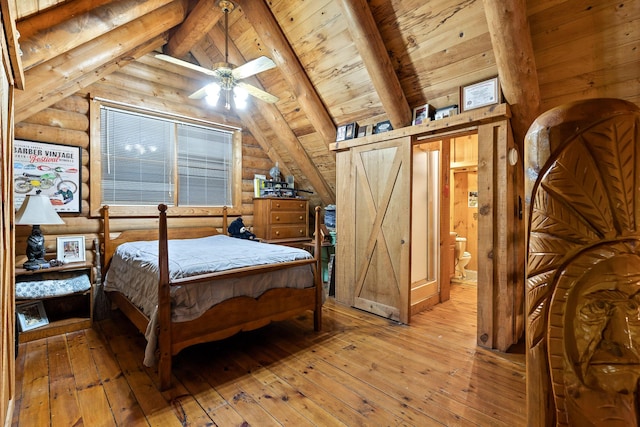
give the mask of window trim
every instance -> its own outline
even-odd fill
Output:
[[[173,115],[169,113],[153,112],[134,106],[130,106],[117,102],[112,103],[101,99],[93,98],[90,102],[89,110],[90,124],[90,140],[89,199],[89,214],[92,218],[101,216],[102,172],[101,145],[101,129],[100,110],[103,105],[138,113],[148,114],[195,124],[202,125],[204,121]],[[232,206],[227,206],[227,215],[241,215],[242,211],[242,133],[240,128],[218,125],[222,130],[232,130],[232,189],[231,193],[232,201]],[[157,205],[146,206],[138,205],[118,205],[109,207],[109,217],[158,217]],[[215,215],[219,216],[223,214],[223,206],[210,207],[178,206],[168,206],[167,216],[185,216],[194,217]],[[212,123],[206,123],[211,126],[216,126]]]

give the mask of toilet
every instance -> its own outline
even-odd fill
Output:
[[[471,258],[471,254],[465,251],[466,247],[466,243],[467,239],[463,237],[456,237],[455,242],[455,269],[456,277],[466,278],[466,274],[465,269]]]

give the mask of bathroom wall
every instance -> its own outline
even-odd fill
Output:
[[[478,211],[477,206],[477,171],[455,170],[453,172],[454,177],[452,181],[453,185],[453,190],[452,230],[460,236],[467,238],[466,251],[471,254],[471,259],[466,268],[468,270],[477,271],[477,246],[478,241],[477,224]]]
[[[477,271],[478,223],[477,194],[478,188],[477,179],[478,142],[476,133],[451,139],[451,181],[452,185],[450,218],[451,230],[455,232],[460,236],[467,238],[466,251],[471,254],[471,259],[466,268],[468,270]]]

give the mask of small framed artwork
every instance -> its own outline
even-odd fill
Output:
[[[355,122],[346,125],[345,136],[346,140],[355,138],[358,132],[358,124]]]
[[[434,107],[429,104],[427,104],[414,108],[413,112],[413,116],[412,125],[418,125],[427,122],[431,120],[434,112],[435,111]]]
[[[359,126],[358,132],[356,137],[359,138],[363,137],[367,135],[367,126],[361,126],[360,128]]]
[[[346,130],[347,126],[346,125],[342,125],[337,128],[336,141],[342,141],[346,139]]]
[[[458,110],[458,105],[451,105],[436,110],[434,115],[434,119],[437,120],[453,116],[457,114]]]
[[[49,323],[42,301],[36,301],[22,304],[16,306],[16,310],[21,331],[25,332],[48,324]]]
[[[460,108],[462,112],[498,103],[500,102],[500,90],[498,77],[496,77],[483,81],[460,87]]]
[[[70,236],[66,237],[57,237],[57,259],[62,261],[64,263],[81,262],[85,262],[85,243],[84,236]]]
[[[394,129],[393,128],[389,120],[385,120],[387,121],[383,121],[376,124],[373,131],[374,134],[377,134],[390,131]]]

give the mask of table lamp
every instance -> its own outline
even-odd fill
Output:
[[[23,268],[30,270],[37,270],[43,267],[48,262],[44,259],[46,251],[44,244],[44,237],[41,232],[40,225],[64,224],[64,222],[57,213],[53,207],[48,197],[44,195],[38,190],[35,195],[27,195],[16,215],[15,220],[15,225],[33,225],[32,232],[27,241],[26,253],[28,261],[24,263]]]

